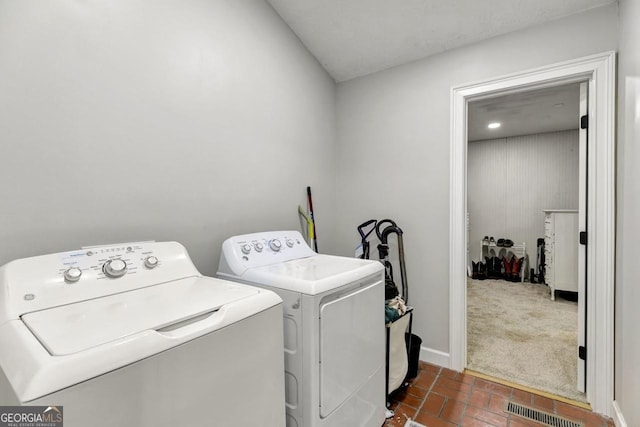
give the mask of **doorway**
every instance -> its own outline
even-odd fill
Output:
[[[590,315],[587,320],[586,359],[586,396],[595,411],[609,415],[613,396],[613,306],[615,213],[614,194],[615,66],[615,52],[608,52],[476,83],[452,88],[451,119],[451,139],[450,260],[450,367],[461,372],[466,365],[466,249],[467,175],[467,108],[470,101],[498,95],[538,89],[583,81],[588,81],[590,95],[588,104],[591,120],[588,129],[588,185],[587,216],[588,244],[586,249],[587,311]]]
[[[579,246],[579,217],[584,219],[586,186],[580,184],[586,177],[586,141],[580,141],[587,129],[580,129],[581,90],[586,90],[587,83],[573,83],[564,85],[486,98],[468,103],[467,189],[468,225],[468,250],[471,262],[467,267],[472,271],[467,284],[467,369],[585,404],[584,363],[578,356],[578,346],[584,344],[584,314],[578,307],[584,307],[585,292],[579,292],[579,269],[584,269],[584,259],[578,258]],[[558,290],[550,293],[552,285]]]

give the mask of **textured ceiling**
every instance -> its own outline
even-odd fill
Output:
[[[615,2],[617,0],[267,0],[274,8],[326,70],[339,82],[412,61],[447,50],[551,20]]]
[[[474,141],[540,133],[573,129],[579,129],[579,110],[580,88],[579,83],[566,85],[512,94],[500,96],[482,100],[470,102],[468,108],[468,141]],[[492,122],[500,122],[502,127],[495,129],[488,129],[487,125]]]

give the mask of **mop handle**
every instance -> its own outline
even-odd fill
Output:
[[[307,230],[306,232],[308,240],[309,245],[311,246],[313,241],[314,234],[313,223],[311,219],[304,211],[302,207],[303,206],[298,205],[298,209],[299,213],[304,219],[306,222],[307,226]]]

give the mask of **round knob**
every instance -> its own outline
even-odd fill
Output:
[[[274,239],[269,242],[269,244],[270,248],[274,251],[277,252],[281,249],[282,245],[280,241],[278,239]]]
[[[293,240],[288,238],[286,241],[286,243],[289,248],[293,247],[294,243]]]
[[[261,252],[263,250],[263,246],[262,243],[258,242],[254,245],[256,251],[259,252]]]
[[[244,244],[241,248],[242,253],[246,254],[245,255],[250,253],[251,249],[251,246],[248,244]]]
[[[64,272],[64,279],[68,282],[77,282],[80,278],[82,274],[82,272],[79,268],[75,267],[71,267]]]
[[[125,262],[121,259],[114,259],[106,262],[103,266],[103,272],[109,277],[115,278],[123,276],[127,271],[127,267]]]
[[[158,264],[158,258],[154,256],[149,256],[145,258],[144,263],[145,267],[151,269],[155,268]]]

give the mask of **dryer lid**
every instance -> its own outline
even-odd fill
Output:
[[[216,279],[199,277],[190,277],[130,291],[26,314],[21,317],[23,322],[51,355],[60,356],[76,353],[148,330],[162,331],[170,329],[172,325],[181,325],[198,319],[214,312],[224,305],[256,295],[259,291],[254,288],[239,285]]]
[[[239,278],[245,282],[258,284],[275,288],[279,288],[311,295],[315,295],[341,287],[347,284],[351,284],[375,274],[379,275],[379,279],[382,280],[384,268],[380,262],[360,259],[319,254],[314,256],[256,268],[249,269]],[[233,278],[233,276],[219,273],[219,276]]]

